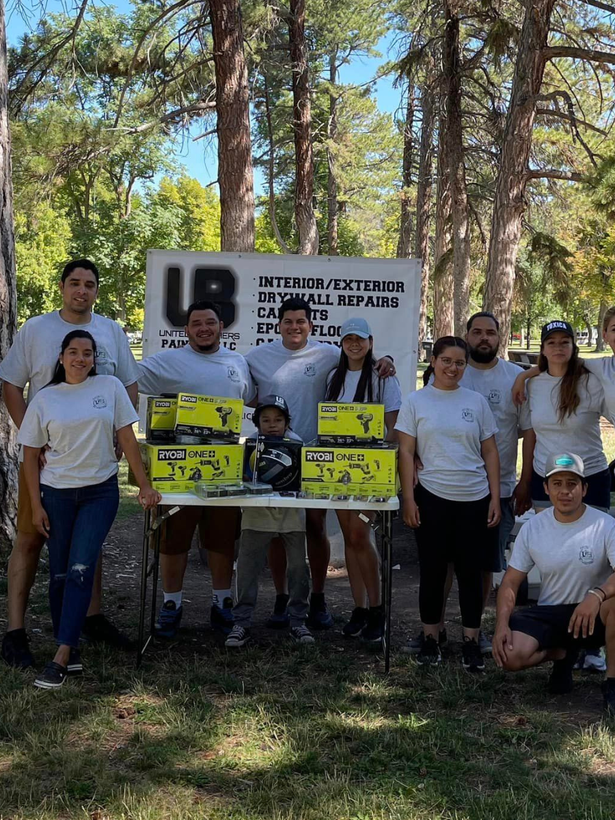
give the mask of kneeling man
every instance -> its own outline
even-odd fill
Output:
[[[497,599],[497,621],[493,644],[493,656],[499,666],[510,671],[525,669],[550,660],[554,662],[548,690],[555,695],[570,692],[573,685],[572,669],[579,649],[606,646],[607,678],[603,685],[605,709],[615,715],[615,547],[615,520],[610,516],[583,503],[587,487],[582,458],[572,453],[550,455],[547,461],[545,489],[553,506],[528,521],[520,530]],[[540,571],[542,582],[538,605],[514,611],[517,591],[534,565]]]

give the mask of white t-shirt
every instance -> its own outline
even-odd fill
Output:
[[[479,393],[460,386],[455,390],[443,390],[428,385],[422,389],[411,393],[403,401],[397,420],[396,429],[416,438],[416,451],[423,464],[423,469],[418,472],[418,480],[425,489],[441,498],[457,501],[472,501],[481,499],[489,494],[489,486],[484,461],[481,454],[481,443],[497,433],[497,427],[492,413],[486,400]]]
[[[509,566],[527,574],[534,566],[538,567],[542,581],[538,605],[577,604],[584,599],[588,590],[605,582],[615,567],[615,521],[611,516],[586,505],[584,514],[577,521],[565,524],[557,521],[552,507],[533,517],[522,526],[515,541]]]
[[[598,378],[602,386],[605,397],[605,410],[604,415],[615,425],[615,356],[606,357],[594,359],[583,359],[583,363],[587,369]]]
[[[298,508],[249,508],[242,508],[241,530],[253,530],[261,532],[269,532],[273,535],[278,533],[299,532],[305,532],[305,511]],[[288,428],[284,437],[296,441],[302,441],[300,437]],[[258,433],[254,432],[249,438],[256,439]]]
[[[517,376],[523,371],[521,367],[498,357],[495,366],[488,369],[475,368],[469,361],[460,382],[462,386],[480,393],[487,401],[495,419],[498,429],[496,440],[500,459],[501,475],[500,495],[503,499],[512,496],[516,483],[516,467],[519,432],[530,417],[526,401],[521,408],[516,407],[512,399],[512,387]]]
[[[16,336],[10,349],[0,366],[0,379],[21,388],[29,385],[27,401],[31,402],[37,392],[51,381],[61,349],[61,343],[67,334],[76,330],[85,330],[93,336],[97,344],[96,367],[98,375],[115,375],[126,387],[136,382],[139,375],[127,336],[117,322],[94,313],[89,323],[77,325],[66,322],[61,318],[59,310],[28,319]]]
[[[374,371],[372,378],[373,402],[384,405],[385,413],[399,410],[402,401],[400,384],[396,377],[390,377],[381,380]],[[352,403],[359,383],[362,371],[349,371],[345,375],[342,393],[334,400],[341,403]],[[334,374],[332,370],[327,379],[327,390]],[[367,393],[366,395],[363,401],[367,401]]]
[[[148,357],[138,363],[139,372],[138,385],[140,393],[151,395],[182,392],[239,399],[249,403],[256,393],[246,360],[241,354],[229,350],[222,346],[215,353],[199,353],[187,345],[181,348],[165,350]]]
[[[340,353],[339,348],[329,344],[309,340],[305,347],[300,350],[289,350],[283,346],[282,341],[278,339],[273,342],[254,347],[246,355],[252,376],[257,385],[259,400],[270,394],[280,395],[286,400],[290,411],[292,428],[304,442],[311,442],[317,437],[317,404],[324,400],[327,378],[331,370],[338,366]]]
[[[586,475],[593,475],[606,469],[608,465],[602,446],[599,422],[600,416],[606,411],[603,389],[597,377],[590,373],[586,378],[582,377],[578,384],[580,403],[576,412],[560,421],[558,413],[560,377],[554,377],[545,372],[527,381],[527,386],[529,417],[524,423],[524,429],[533,428],[536,435],[536,443],[534,451],[533,466],[538,475],[545,476],[547,455],[554,453],[573,452],[579,455],[584,461]]]
[[[84,487],[101,483],[117,473],[118,465],[114,448],[114,431],[135,423],[138,416],[121,382],[114,376],[97,376],[86,378],[84,383],[74,385],[63,383],[47,387],[39,391],[28,407],[18,434],[18,443],[32,447],[50,446],[46,454],[46,464],[40,474],[40,483],[59,489]]]

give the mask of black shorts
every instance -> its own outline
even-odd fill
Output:
[[[607,469],[586,477],[588,484],[587,492],[583,500],[587,505],[608,511],[610,507],[611,479],[610,469]],[[545,508],[552,506],[548,496],[544,490],[544,478],[538,474],[535,470],[532,470],[531,487],[531,498],[533,503],[537,506]]]
[[[596,618],[593,635],[584,638],[580,637],[576,641],[568,630],[569,623],[577,604],[563,604],[561,605],[540,605],[524,608],[513,613],[510,619],[509,624],[511,631],[518,631],[533,637],[538,641],[540,650],[562,648],[567,649],[572,647],[587,648],[599,648],[605,645],[605,628],[599,616]]]

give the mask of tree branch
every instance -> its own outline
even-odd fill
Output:
[[[615,6],[602,2],[599,0],[581,0],[586,4],[600,9],[610,14],[615,14]]]
[[[128,135],[133,134],[141,133],[159,125],[173,120],[185,114],[202,113],[216,109],[216,102],[200,102],[174,110],[156,119],[135,127],[126,127],[114,126],[108,130],[115,131],[121,131]]]
[[[560,119],[575,123],[603,136],[607,137],[609,135],[605,130],[601,129],[586,121],[575,117],[574,118],[568,114],[549,108],[536,108],[536,114]]]
[[[586,178],[582,174],[575,172],[569,172],[553,169],[529,170],[526,173],[526,177],[528,181],[536,179],[550,179],[568,181],[581,182]]]
[[[592,62],[615,65],[615,53],[583,48],[563,46],[549,46],[544,48],[543,53],[546,60],[552,60],[558,58],[565,58],[586,60]]]

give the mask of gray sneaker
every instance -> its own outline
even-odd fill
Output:
[[[311,632],[304,624],[290,628],[290,633],[292,638],[296,643],[305,644],[314,644],[315,640]]]
[[[401,649],[402,653],[412,655],[418,655],[421,653],[423,646],[423,633],[421,630],[416,637],[411,639],[406,646]],[[448,643],[447,633],[446,629],[439,632],[438,643],[441,650],[446,647]]]
[[[490,639],[480,630],[479,637],[479,648],[482,655],[490,655],[492,652],[492,644]]]

